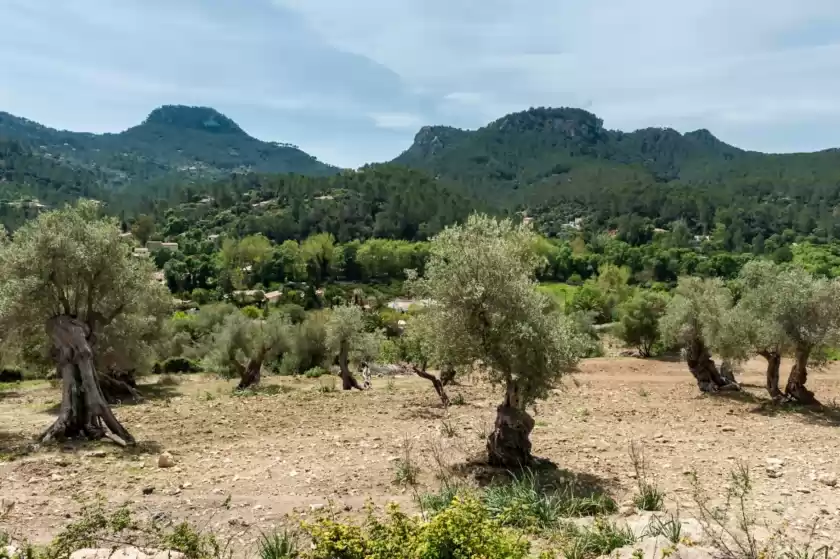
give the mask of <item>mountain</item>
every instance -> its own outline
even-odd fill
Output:
[[[56,130],[17,116],[0,112],[0,139],[17,141],[30,151],[94,173],[111,186],[170,178],[215,178],[235,172],[261,172],[294,173],[322,176],[336,173],[339,169],[323,163],[292,145],[261,141],[250,136],[228,117],[211,108],[170,105],[154,109],[143,122],[120,133],[96,134]]]
[[[628,133],[604,128],[602,119],[585,110],[570,108],[534,108],[510,114],[472,131],[440,126],[424,127],[416,134],[414,143],[393,162],[429,172],[435,176],[463,183],[470,193],[500,206],[527,209],[546,233],[559,233],[562,223],[586,215],[591,223],[608,227],[616,226],[620,217],[636,217],[653,221],[656,227],[667,227],[675,220],[685,221],[697,232],[709,231],[719,222],[743,233],[743,237],[790,228],[809,234],[817,225],[823,233],[835,229],[840,236],[840,191],[840,150],[793,154],[769,154],[747,151],[724,143],[706,129],[682,134],[670,128],[647,128]]]
[[[642,166],[659,179],[676,179],[684,172],[692,172],[707,161],[727,161],[746,153],[717,139],[707,129],[683,134],[669,128],[648,128],[629,133],[604,129],[602,120],[587,111],[570,108],[539,108],[507,115],[475,131],[466,131],[443,126],[425,127],[418,132],[411,147],[396,158],[394,162],[454,176],[466,181],[517,185],[528,184],[583,162],[599,160],[605,163]]]

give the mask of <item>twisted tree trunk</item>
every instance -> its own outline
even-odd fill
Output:
[[[719,371],[721,377],[727,384],[736,383],[734,372],[734,368],[732,364],[729,360],[724,359],[721,364]]]
[[[720,374],[705,344],[700,340],[695,340],[686,347],[686,358],[688,365],[690,371],[695,378],[701,392],[715,392],[725,390],[740,390],[739,386],[734,380],[727,380]]]
[[[530,435],[535,423],[533,419],[525,410],[525,403],[520,392],[520,388],[515,380],[507,382],[504,402],[498,407],[494,430],[488,438],[487,443],[488,461],[490,465],[511,469],[525,467],[532,461]]]
[[[339,357],[339,365],[342,382],[342,386],[343,390],[351,390],[355,388],[359,390],[363,390],[349,369],[349,349],[347,341],[342,340],[340,344]]]
[[[444,387],[450,384],[456,384],[455,381],[456,372],[455,368],[450,365],[445,365],[447,366],[442,367],[440,375],[440,382]]]
[[[797,348],[795,354],[795,362],[789,376],[785,391],[785,396],[791,400],[803,404],[814,404],[818,403],[813,393],[805,387],[807,379],[807,363],[810,356],[811,348]]]
[[[435,390],[441,400],[444,407],[449,407],[450,401],[444,389],[444,383],[434,375],[426,371],[425,366],[421,368],[413,364],[401,363],[401,366],[405,369],[413,371],[418,376],[432,382]]]
[[[112,404],[127,400],[138,402],[143,399],[137,390],[137,385],[132,371],[122,371],[114,369],[110,369],[107,373],[97,373],[97,378],[99,382],[102,393],[108,403]]]
[[[781,356],[778,352],[772,351],[763,351],[758,353],[767,360],[766,381],[766,387],[770,396],[775,400],[780,400],[783,396],[779,386],[780,374]]]
[[[55,439],[72,438],[84,435],[92,440],[108,436],[106,426],[115,437],[109,437],[122,444],[134,444],[134,439],[113,414],[101,390],[93,362],[93,354],[90,343],[91,330],[87,324],[71,316],[61,315],[48,320],[46,328],[52,343],[52,355],[62,379],[62,400],[58,418],[41,436],[41,441],[45,443]]]
[[[240,381],[235,390],[245,390],[257,386],[261,380],[261,375],[262,359],[252,359],[248,361],[247,365],[242,368],[241,364],[239,369],[240,375]]]

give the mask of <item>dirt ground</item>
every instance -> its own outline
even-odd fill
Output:
[[[437,488],[438,460],[454,466],[483,451],[483,438],[491,427],[500,393],[477,378],[464,379],[449,395],[463,394],[466,404],[442,410],[430,384],[420,378],[375,379],[373,391],[322,393],[317,380],[267,379],[275,393],[241,396],[231,394],[233,384],[202,376],[190,376],[174,387],[148,381],[144,403],[116,407],[116,414],[138,440],[139,447],[127,452],[110,443],[78,444],[31,449],[31,438],[48,426],[56,412],[59,392],[45,383],[31,383],[0,393],[0,498],[15,506],[1,528],[43,543],[62,528],[82,501],[101,495],[114,506],[127,502],[141,513],[163,513],[220,531],[247,545],[262,532],[289,521],[285,516],[330,506],[340,514],[357,514],[368,498],[381,505],[392,500],[414,508],[414,492],[393,484],[395,465],[409,445],[411,458],[421,467],[420,491]],[[632,497],[636,482],[627,450],[632,440],[643,445],[652,475],[666,492],[667,507],[692,514],[690,471],[697,470],[702,484],[716,496],[723,496],[730,472],[740,460],[751,467],[759,522],[772,528],[786,523],[793,532],[804,534],[815,518],[819,518],[818,539],[840,543],[840,487],[832,487],[829,478],[840,473],[840,413],[832,404],[819,412],[774,412],[765,405],[761,361],[748,362],[740,378],[747,392],[736,396],[700,396],[684,364],[664,361],[608,358],[584,360],[578,372],[536,407],[533,452],[576,474],[596,480],[620,502]],[[840,398],[840,365],[813,373],[808,384],[825,404]],[[159,468],[156,457],[165,450],[174,455],[176,467]],[[766,473],[768,459],[782,461],[776,478]]]

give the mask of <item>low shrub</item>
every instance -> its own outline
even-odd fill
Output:
[[[485,489],[482,498],[491,515],[504,525],[523,529],[534,530],[545,529],[555,526],[561,518],[589,516],[608,514],[616,510],[616,504],[608,495],[597,493],[578,495],[570,485],[557,488],[546,485],[534,472],[527,471],[516,476],[508,482],[492,485]]]
[[[306,310],[300,305],[292,303],[285,303],[277,306],[273,312],[286,316],[291,324],[300,324],[307,318]]]
[[[0,371],[0,382],[5,383],[13,383],[22,382],[24,378],[23,372],[17,369],[11,368],[5,368]]]
[[[153,369],[154,374],[196,373],[203,370],[199,364],[187,358],[181,357],[174,357],[165,360],[163,363],[156,363]]]
[[[338,523],[328,518],[323,518],[312,524],[305,524],[304,529],[312,539],[311,559],[407,559],[484,558],[527,559],[529,552],[529,542],[516,533],[504,528],[491,518],[487,510],[479,501],[469,498],[456,498],[450,506],[428,521],[412,518],[401,512],[396,505],[390,505],[385,519],[377,519],[371,512],[364,526]]]
[[[258,542],[258,553],[259,559],[297,559],[299,555],[297,543],[293,535],[286,531],[281,532],[276,532],[270,535],[262,534]]]
[[[580,527],[570,523],[565,525],[560,537],[562,542],[560,548],[566,559],[591,559],[596,557],[609,555],[616,549],[635,543],[637,539],[629,527],[622,527],[604,518],[597,518],[590,527]]]
[[[240,309],[243,315],[249,318],[254,320],[263,318],[263,314],[262,310],[257,307],[253,305],[249,305]]]
[[[329,393],[333,393],[337,391],[336,382],[336,378],[333,376],[328,376],[320,379],[318,385],[316,388],[317,392],[325,394]]]
[[[134,518],[128,508],[124,506],[110,512],[106,510],[104,500],[101,499],[83,506],[77,518],[56,535],[50,543],[35,555],[39,559],[66,559],[75,551],[85,548],[111,548],[119,541],[118,547],[127,546],[135,546],[142,549],[161,549],[177,551],[184,554],[185,559],[230,559],[231,550],[220,542],[213,533],[199,531],[186,522],[172,526],[167,526],[154,520],[142,521]],[[20,559],[28,559],[27,555]]]
[[[309,378],[318,378],[325,375],[329,375],[329,372],[322,367],[318,366],[311,368],[304,372],[304,377]]]
[[[636,475],[638,488],[638,493],[634,498],[634,503],[640,510],[647,511],[659,511],[663,509],[665,493],[658,486],[655,481],[649,477],[647,467],[647,462],[645,458],[643,448],[634,442],[630,446],[630,458]]]

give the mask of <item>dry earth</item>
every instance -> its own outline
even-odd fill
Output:
[[[62,528],[83,501],[102,494],[113,506],[126,502],[142,513],[163,513],[220,531],[247,545],[261,532],[288,522],[287,513],[307,513],[324,505],[342,514],[356,514],[368,498],[380,505],[392,500],[413,508],[413,494],[393,484],[395,463],[409,443],[412,457],[422,468],[419,491],[438,487],[436,458],[457,466],[483,450],[483,438],[492,423],[499,392],[471,378],[449,392],[463,394],[467,404],[442,410],[429,383],[418,378],[376,379],[371,392],[320,393],[317,381],[270,378],[277,393],[242,396],[231,395],[232,384],[196,375],[175,386],[148,384],[144,403],[118,407],[115,412],[141,444],[129,453],[111,444],[79,444],[31,449],[31,438],[51,423],[59,394],[45,383],[28,383],[0,394],[0,498],[16,504],[1,528],[43,543]],[[817,538],[840,544],[840,488],[830,484],[840,473],[840,415],[832,405],[818,412],[767,412],[760,361],[748,363],[740,379],[748,392],[736,397],[699,395],[683,363],[626,359],[590,359],[581,364],[581,371],[536,408],[533,452],[576,474],[598,482],[620,502],[634,494],[635,482],[627,448],[632,440],[642,443],[653,474],[667,493],[667,506],[689,516],[693,508],[689,471],[696,469],[705,488],[722,497],[732,468],[741,460],[750,466],[755,484],[754,496],[759,522],[773,528],[786,524],[790,533],[804,538],[815,517],[820,520]],[[808,383],[824,403],[840,397],[840,365],[813,374]],[[160,452],[171,452],[177,465],[159,469],[157,459]],[[768,459],[780,465],[776,478],[766,473]],[[455,437],[446,437],[444,422],[455,429]],[[221,506],[230,495],[229,507]]]

